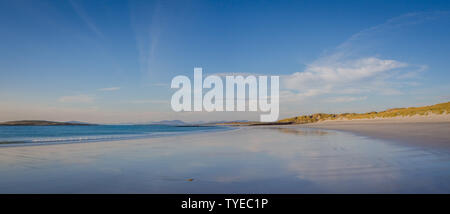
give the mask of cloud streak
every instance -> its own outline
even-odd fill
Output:
[[[142,73],[147,75],[152,73],[154,60],[161,32],[161,25],[162,21],[161,12],[161,3],[157,0],[152,9],[147,7],[149,6],[144,6],[138,3],[131,5],[132,10],[130,14],[131,15],[130,19],[136,36],[136,45],[139,55],[140,69]],[[153,11],[149,14],[148,11]]]
[[[92,103],[94,101],[94,97],[90,95],[82,94],[78,95],[70,96],[64,96],[60,97],[58,101],[62,103]]]
[[[100,91],[115,91],[120,90],[120,87],[108,87],[110,88],[105,88],[97,89]]]
[[[86,24],[91,31],[98,36],[102,38],[104,38],[104,36],[103,34],[87,14],[83,8],[72,0],[68,0],[75,11],[79,16]]]
[[[363,100],[367,99],[367,96],[359,97],[351,97],[346,96],[342,97],[336,97],[329,99],[323,101],[325,102],[334,103],[347,102],[351,102],[356,101]]]

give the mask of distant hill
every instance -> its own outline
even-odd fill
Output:
[[[68,125],[84,125],[82,126],[89,125],[95,125],[76,121],[62,122],[49,121],[39,120],[22,120],[20,121],[14,121],[2,122],[1,121],[0,126],[26,126],[49,126]]]
[[[186,125],[186,123],[180,120],[162,120],[164,121],[152,122],[151,122],[147,124],[158,125]]]
[[[442,103],[429,106],[418,107],[400,108],[394,108],[379,112],[357,113],[328,114],[323,113],[319,113],[310,115],[304,115],[280,120],[277,122],[284,123],[289,122],[295,124],[299,124],[312,123],[320,121],[329,120],[339,120],[343,119],[347,120],[358,119],[368,119],[383,118],[400,117],[420,115],[424,116],[430,114],[450,114],[450,102]]]
[[[77,124],[84,125],[91,125],[93,124],[79,121],[66,121],[65,123]]]
[[[210,124],[217,124],[232,123],[247,123],[252,121],[244,120],[240,120],[228,121],[224,120],[222,121],[215,121],[205,122],[203,123]]]

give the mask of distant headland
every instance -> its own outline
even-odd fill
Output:
[[[72,126],[84,126],[95,125],[97,124],[93,124],[75,121],[63,122],[48,121],[42,120],[19,120],[21,121],[16,121],[0,122],[0,126],[59,126],[63,125],[65,126],[69,125]]]

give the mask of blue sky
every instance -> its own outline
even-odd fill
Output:
[[[141,122],[168,119],[181,119],[186,121],[237,119],[257,120],[259,114],[239,113],[176,113],[171,110],[169,102],[174,90],[170,89],[170,80],[177,75],[192,76],[194,67],[203,67],[205,74],[234,73],[280,75],[281,83],[280,117],[311,113],[363,112],[395,107],[433,104],[450,101],[450,56],[450,3],[446,1],[219,1],[80,1],[76,0],[46,1],[10,1],[0,0],[0,100],[0,121],[21,119],[76,120],[111,123],[120,122]]]

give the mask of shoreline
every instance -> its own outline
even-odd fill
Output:
[[[183,133],[185,132],[177,133],[174,135],[155,135],[144,137],[127,138],[119,139],[97,140],[65,142],[35,142],[31,143],[19,142],[4,142],[0,143],[0,148],[4,147],[29,146],[39,146],[61,144],[91,143],[120,141],[138,139],[162,138],[180,135],[192,135],[204,133],[230,131],[237,129],[247,128],[268,127],[288,127],[309,128],[327,130],[331,130],[347,132],[366,137],[388,141],[394,143],[400,143],[407,146],[418,146],[425,149],[444,149],[450,151],[450,118],[450,114],[434,115],[402,117],[384,118],[364,119],[342,120],[327,120],[314,123],[300,124],[278,124],[272,123],[268,124],[248,125],[220,125],[216,124],[217,127],[227,127],[227,129],[211,130],[205,130]]]
[[[413,146],[418,146],[424,148],[443,149],[450,150],[450,115],[437,116],[418,116],[399,118],[366,119],[354,120],[336,120],[324,121],[308,124],[299,124],[295,126],[309,128],[315,128],[327,130],[332,130],[350,132],[358,135],[400,143]]]
[[[241,127],[221,132],[197,133],[190,135],[93,143],[54,144],[42,146],[8,147],[0,149],[0,171],[6,174],[0,183],[1,193],[167,193],[189,194],[202,193],[242,194],[255,193],[385,193],[446,193],[450,192],[448,153],[419,149],[404,144],[400,145],[338,131],[325,131],[317,129],[306,129],[299,126],[258,126],[256,127]]]
[[[149,134],[126,135],[106,136],[71,136],[63,137],[64,139],[59,138],[55,139],[33,140],[24,140],[16,141],[18,140],[8,141],[0,141],[0,148],[17,147],[28,147],[39,146],[60,145],[80,144],[101,143],[106,143],[126,141],[141,140],[160,138],[174,137],[181,136],[186,136],[200,134],[205,134],[217,132],[225,132],[240,129],[237,127],[217,126],[219,129],[205,130],[182,131],[172,132],[157,132]],[[201,126],[187,126],[190,127],[203,127]]]

